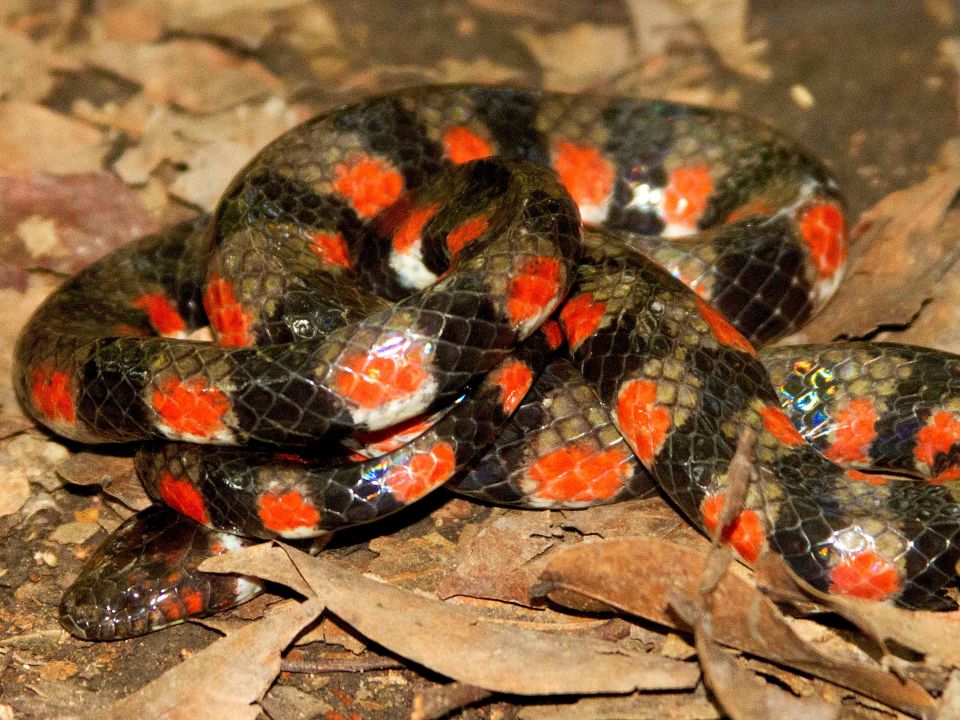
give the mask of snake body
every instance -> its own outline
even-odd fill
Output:
[[[33,418],[63,436],[86,442],[154,440],[137,453],[137,470],[152,495],[192,521],[217,531],[193,542],[209,553],[236,547],[238,537],[308,539],[400,509],[441,485],[497,502],[536,507],[577,507],[634,496],[657,484],[694,523],[732,545],[750,563],[769,550],[779,553],[799,577],[819,590],[925,607],[940,606],[959,554],[960,513],[948,484],[960,474],[960,406],[954,398],[960,360],[916,348],[870,345],[803,355],[759,354],[752,346],[797,329],[823,304],[842,276],[846,231],[842,199],[824,167],[771,128],[734,114],[670,103],[471,86],[418,88],[368,99],[311,119],[269,144],[232,181],[211,218],[179,226],[117,251],[65,283],[30,320],[17,345],[15,379],[20,400]],[[201,536],[153,510],[121,531],[64,596],[60,620],[78,636],[103,639],[127,636],[217,609],[252,590],[237,578],[215,587],[182,559],[174,572],[141,572],[170,535]],[[750,481],[734,514],[722,512],[731,490],[730,463],[747,428]],[[935,479],[933,484],[864,474],[874,467]],[[209,320],[219,342],[192,341],[186,335]]]

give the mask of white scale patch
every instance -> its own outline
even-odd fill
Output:
[[[390,267],[396,274],[401,285],[407,288],[416,290],[424,288],[436,281],[438,276],[430,271],[423,262],[421,251],[422,241],[418,238],[406,252],[400,253],[392,248],[388,262]]]

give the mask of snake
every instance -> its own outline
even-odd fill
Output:
[[[83,443],[136,443],[135,468],[156,505],[128,519],[94,554],[61,601],[60,623],[78,638],[124,639],[235,605],[262,590],[253,578],[202,573],[196,567],[204,558],[269,538],[320,546],[335,530],[383,518],[442,486],[484,501],[520,507],[579,508],[659,492],[697,528],[733,548],[748,565],[774,552],[802,582],[818,591],[922,608],[947,608],[960,552],[960,509],[952,491],[960,473],[960,357],[915,346],[859,342],[755,349],[796,331],[823,306],[842,279],[847,251],[847,211],[836,182],[823,163],[771,126],[739,114],[672,102],[487,86],[420,86],[360,100],[311,118],[269,143],[232,179],[211,215],[188,221],[114,251],[63,283],[26,323],[15,348],[14,381],[18,399],[31,418],[57,435]],[[737,457],[749,466],[747,483],[732,468]]]

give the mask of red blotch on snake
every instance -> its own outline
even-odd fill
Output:
[[[494,372],[493,380],[500,388],[500,401],[504,413],[509,415],[514,411],[528,391],[533,381],[533,374],[530,368],[524,363],[520,361],[516,361],[507,364]]]
[[[592,293],[585,293],[568,300],[564,305],[559,314],[570,348],[574,350],[588,337],[595,333],[606,310],[606,304],[600,301],[594,302]]]
[[[354,438],[364,449],[368,449],[380,454],[394,451],[432,427],[442,416],[436,414],[426,416],[418,415],[380,430],[357,433]],[[364,461],[370,457],[366,454],[361,452],[360,456]]]
[[[554,320],[548,320],[542,325],[540,329],[544,334],[551,350],[555,350],[559,348],[563,341],[563,336],[558,322]]]
[[[439,205],[431,205],[424,208],[410,210],[408,215],[397,227],[393,233],[392,244],[394,250],[400,254],[408,252],[420,237],[425,226],[439,209]]]
[[[944,411],[938,411],[931,415],[926,425],[917,432],[914,454],[917,461],[928,468],[932,475],[937,454],[947,454],[955,444],[960,443],[960,420],[951,413]],[[930,479],[934,482],[942,482],[960,479],[960,466],[954,464]]]
[[[285,533],[300,530],[315,528],[320,518],[320,512],[298,492],[292,490],[282,493],[267,492],[258,499],[258,515],[264,527],[278,533]]]
[[[405,464],[400,464],[390,467],[385,477],[385,484],[396,497],[403,503],[413,502],[448,480],[453,474],[456,468],[456,460],[454,448],[448,442],[437,442],[428,450],[414,453]]]
[[[885,600],[900,590],[900,578],[895,566],[871,550],[866,550],[843,558],[830,572],[831,583],[829,591],[833,593],[857,597],[869,600]]]
[[[808,248],[818,272],[823,276],[832,276],[846,259],[846,249],[847,233],[845,219],[842,212],[834,205],[830,203],[812,205],[804,211],[799,219],[801,239]]]
[[[230,401],[226,394],[201,377],[196,377],[185,380],[175,377],[170,377],[160,382],[151,397],[151,405],[166,426],[179,434],[201,437],[212,437],[225,428],[224,418],[230,409]]]
[[[561,447],[548,453],[532,464],[527,473],[528,478],[537,485],[529,494],[534,497],[545,500],[576,502],[589,502],[608,499],[621,490],[634,472],[632,456],[626,449],[613,448],[599,451],[584,442]]]
[[[252,329],[252,315],[240,303],[236,296],[233,286],[229,281],[213,274],[204,292],[203,304],[211,325],[215,329],[220,346],[243,347],[252,345],[254,340]]]
[[[461,125],[448,128],[443,134],[443,143],[445,156],[455,164],[459,164],[488,157],[493,154],[493,148],[488,141],[469,128]]]
[[[806,441],[780,407],[766,406],[759,409],[764,429],[784,444],[790,446],[805,444]]]
[[[372,217],[395,202],[401,195],[404,183],[403,178],[399,171],[384,159],[360,154],[347,163],[339,164],[334,167],[335,178],[333,184],[334,189],[345,197],[360,217],[365,218]]]
[[[697,309],[700,316],[710,327],[712,335],[719,343],[756,356],[756,352],[751,344],[721,313],[705,302],[697,300]]]
[[[36,411],[52,421],[62,421],[72,424],[76,423],[76,415],[71,378],[68,373],[54,369],[48,365],[42,365],[31,372],[30,396],[32,405]]]
[[[174,306],[164,293],[158,292],[142,295],[133,301],[133,305],[146,313],[151,324],[155,331],[162,335],[175,335],[186,331],[186,323]]]
[[[311,234],[311,250],[325,262],[343,267],[348,269],[352,267],[352,263],[347,245],[341,233],[328,233],[319,232]]]
[[[479,215],[468,220],[451,230],[447,235],[446,243],[452,257],[457,255],[464,246],[476,239],[486,231],[489,226],[488,218],[484,215]]]
[[[856,398],[836,411],[831,445],[823,452],[825,456],[834,461],[843,464],[869,461],[869,447],[878,435],[875,426],[879,416],[871,398]]]
[[[616,413],[618,425],[642,462],[648,467],[663,446],[671,424],[670,409],[656,403],[657,386],[652,380],[638,379],[627,381],[621,386],[617,399]]]
[[[340,368],[334,380],[338,393],[364,408],[376,408],[386,403],[406,396],[416,391],[429,376],[420,347],[409,347],[403,348],[398,346],[398,350],[390,353],[374,352],[346,357],[340,364]]]
[[[555,145],[554,168],[563,184],[574,200],[580,207],[602,205],[612,193],[616,173],[614,165],[608,160],[594,146],[577,144],[567,140],[558,140]]]
[[[525,259],[512,280],[508,290],[507,313],[511,321],[515,324],[534,318],[541,314],[550,303],[558,298],[563,271],[560,262],[553,258],[545,256],[533,256]]]
[[[865,483],[877,486],[885,485],[889,482],[888,478],[882,475],[867,473],[854,469],[848,469],[846,472],[846,476],[851,480],[855,482]]]
[[[753,510],[744,509],[721,530],[719,541],[732,546],[740,555],[743,559],[750,563],[754,563],[759,557],[763,548],[766,534],[763,522],[759,515]],[[715,533],[720,520],[721,512],[725,502],[725,495],[722,493],[704,498],[700,508],[704,523],[709,532]]]
[[[709,198],[714,189],[709,167],[704,166],[679,167],[669,173],[667,186],[664,188],[661,209],[663,216],[667,222],[687,228],[694,229],[706,209]]]
[[[209,524],[209,517],[203,497],[192,481],[187,478],[180,478],[168,472],[163,474],[157,484],[157,488],[162,498],[167,505],[181,514],[201,524]]]

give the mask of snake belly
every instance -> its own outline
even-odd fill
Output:
[[[15,386],[29,415],[58,434],[84,442],[153,441],[137,453],[137,468],[151,495],[193,521],[232,535],[300,540],[384,516],[443,486],[500,502],[537,507],[587,505],[635,496],[650,487],[651,477],[695,524],[731,544],[750,563],[769,549],[781,554],[796,574],[816,589],[921,607],[938,606],[957,557],[960,514],[946,483],[866,482],[841,454],[819,453],[792,425],[753,345],[795,330],[823,304],[842,277],[846,232],[842,199],[824,167],[774,130],[738,115],[672,103],[472,86],[415,88],[358,102],[311,119],[269,144],[231,182],[210,219],[177,227],[118,251],[70,280],[35,313],[16,346]],[[135,615],[129,590],[122,600],[107,599],[106,558],[98,556],[62,614],[77,634],[107,638],[139,633],[225,604],[222,594],[190,582],[151,586],[154,595],[179,598]],[[958,421],[952,400],[914,413],[912,452],[949,474]],[[737,442],[749,427],[751,481],[732,519],[723,514]],[[209,322],[217,343],[188,340],[190,331]],[[103,618],[104,605],[127,619]]]

